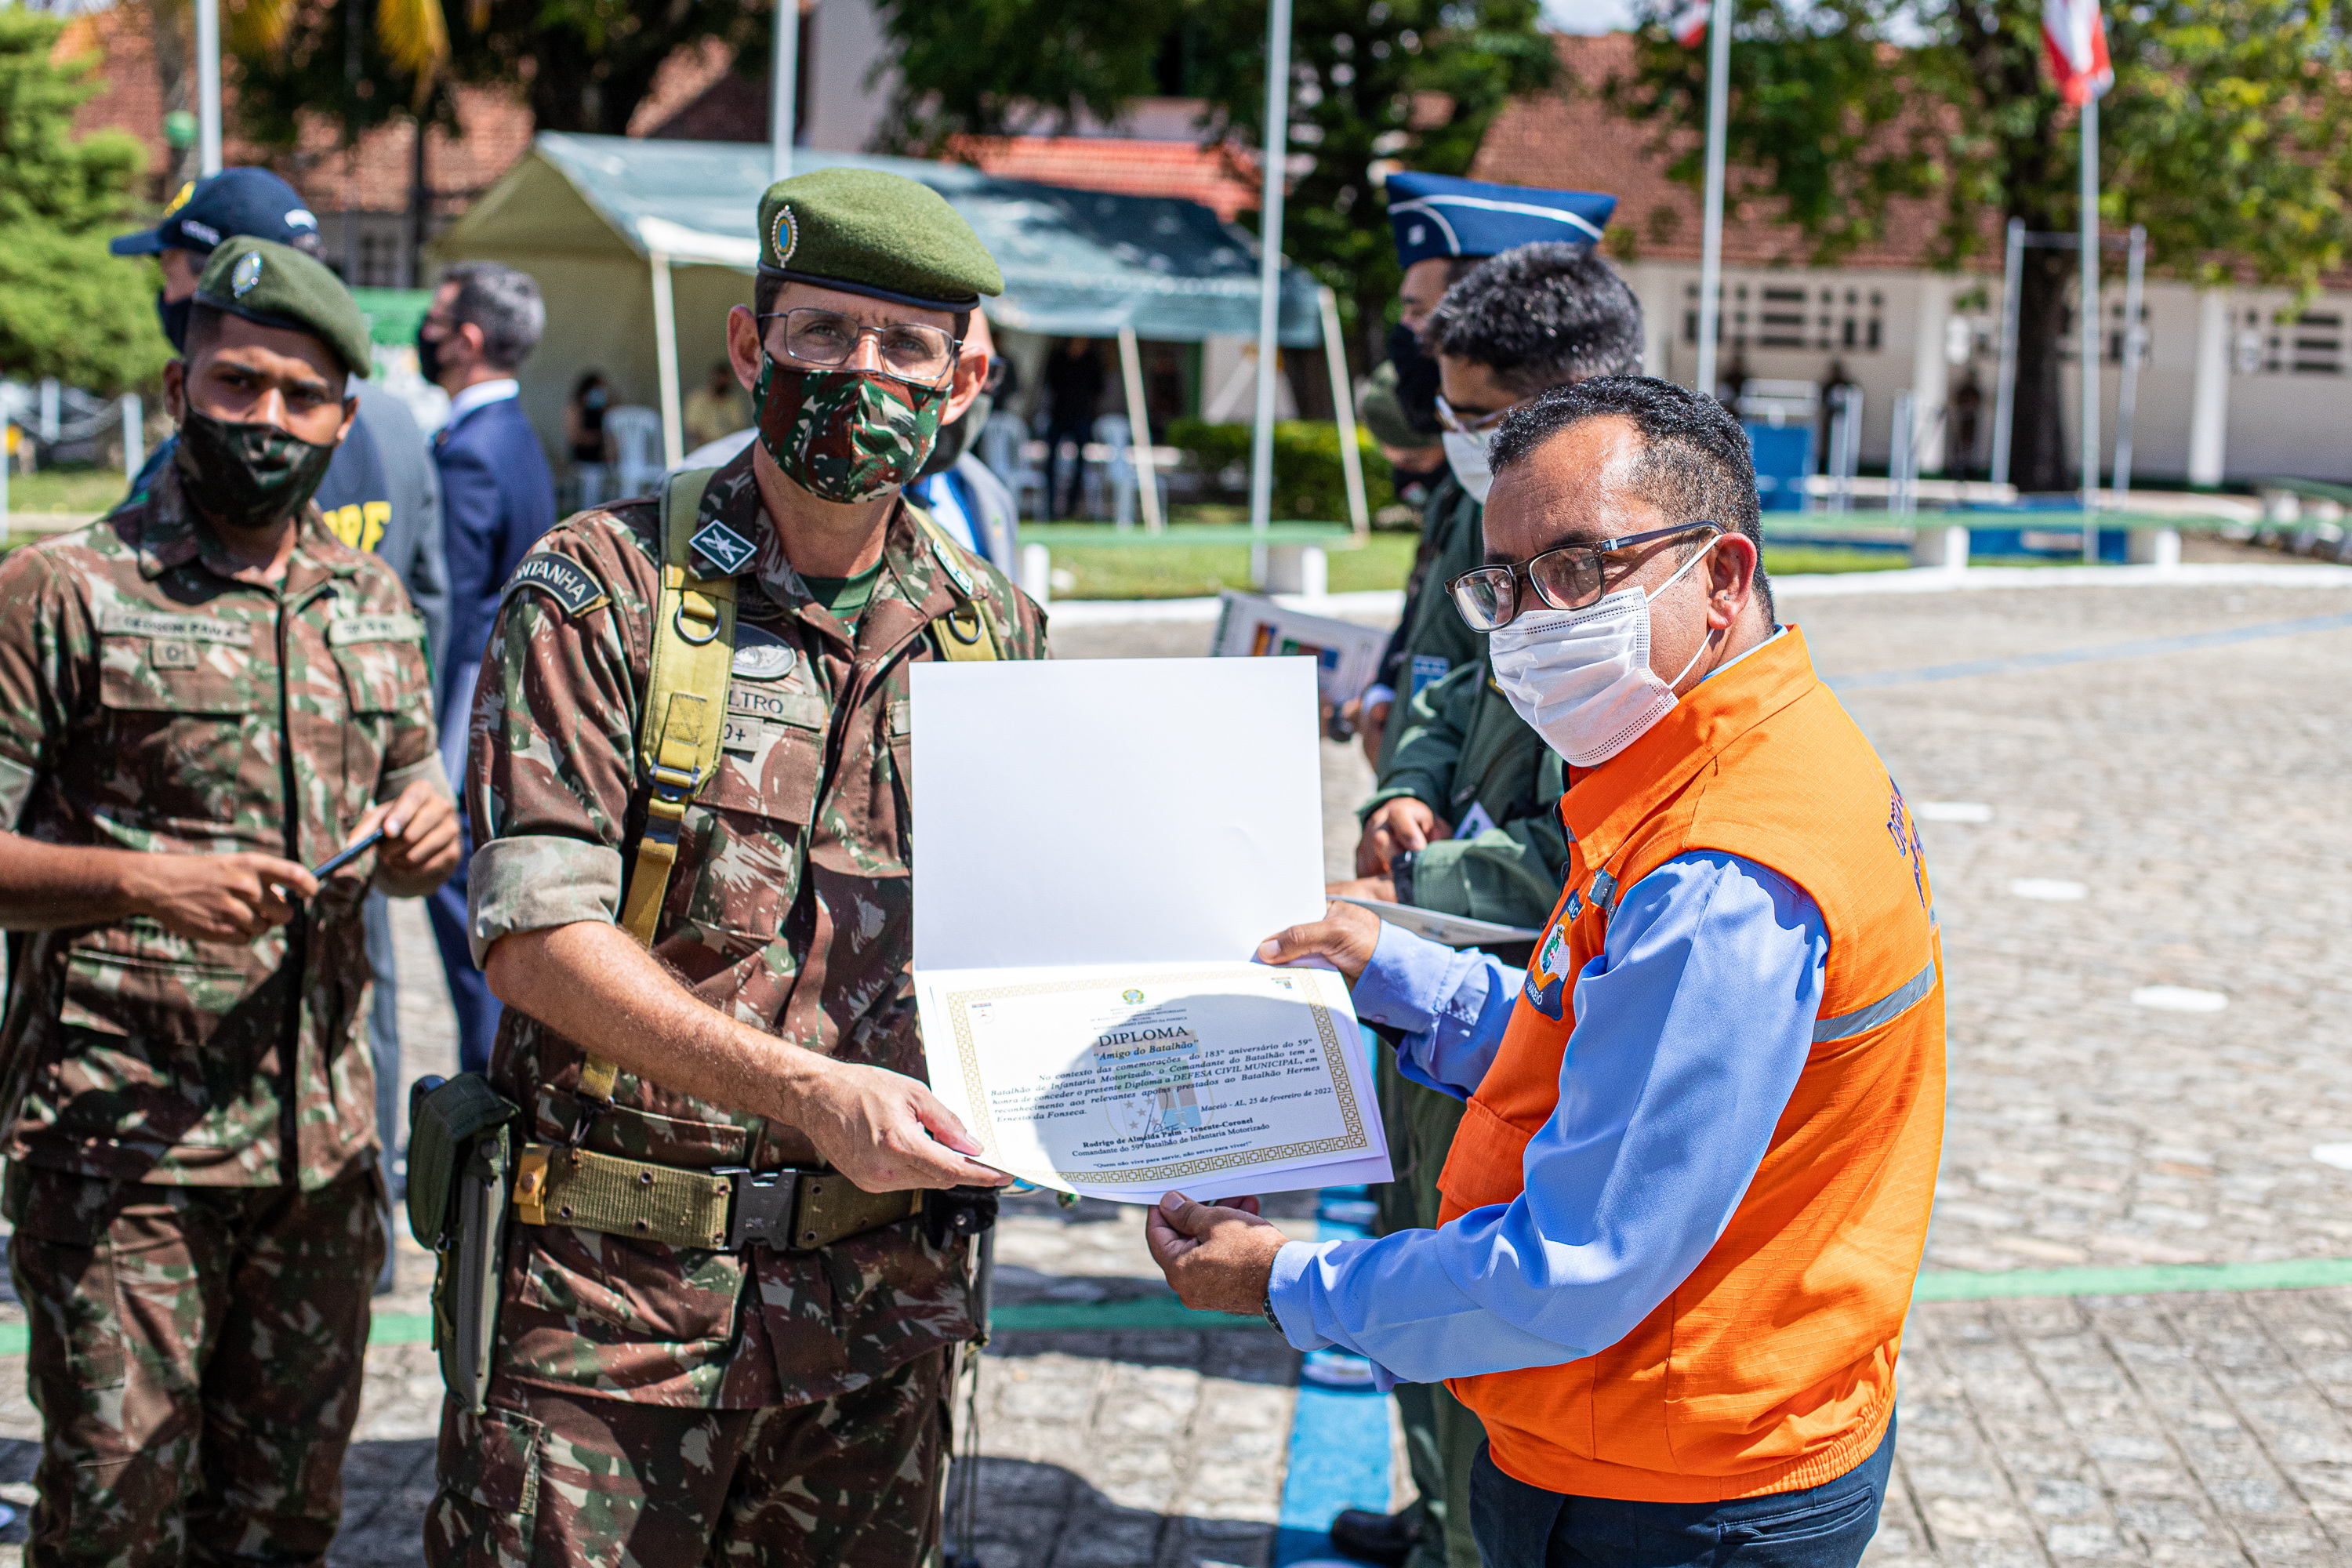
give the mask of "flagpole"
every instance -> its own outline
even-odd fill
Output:
[[[1261,541],[1272,518],[1273,445],[1278,337],[1291,40],[1291,0],[1271,0],[1267,13],[1267,65],[1262,201],[1259,319],[1251,471],[1250,508],[1252,533],[1262,537],[1252,552],[1253,583],[1263,588],[1268,565],[1266,545]]]
[[[2094,563],[2097,561],[2096,495],[2098,481],[2098,433],[2103,334],[2098,295],[2100,272],[2097,147],[2099,99],[2095,83],[2081,110],[2081,220],[2078,330],[2078,362],[2081,376],[2081,438],[2083,547],[2084,563]]]
[[[1732,0],[1714,0],[1709,26],[1707,139],[1704,196],[1703,240],[1698,320],[1697,365],[1694,390],[1714,395],[1719,330],[1723,210],[1725,195],[1728,59],[1732,18]]]
[[[195,0],[195,16],[200,176],[208,177],[222,171],[223,158],[220,43],[218,0]]]

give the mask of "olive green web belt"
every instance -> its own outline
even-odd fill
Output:
[[[521,1149],[514,1191],[515,1215],[525,1225],[572,1226],[679,1247],[733,1250],[760,1244],[781,1250],[813,1250],[923,1214],[925,1194],[921,1191],[868,1194],[836,1171],[824,1168],[764,1171],[675,1168],[562,1145],[532,1143]]]

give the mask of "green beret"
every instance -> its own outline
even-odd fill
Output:
[[[999,268],[971,226],[940,195],[918,181],[879,171],[838,166],[779,180],[766,191],[760,205],[761,270],[768,276],[835,288],[908,305],[946,310],[973,310],[981,295],[998,296],[1004,287]]]
[[[370,335],[366,321],[347,289],[324,264],[287,246],[248,237],[232,237],[214,249],[199,279],[194,301],[263,325],[304,332],[320,339],[342,363],[348,374],[364,378],[371,374]]]

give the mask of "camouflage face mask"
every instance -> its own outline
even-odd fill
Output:
[[[182,420],[174,460],[194,508],[216,526],[240,531],[270,527],[301,510],[319,487],[336,449],[333,444],[311,444],[268,423],[232,423],[207,416],[190,406]]]
[[[933,448],[950,389],[916,386],[877,372],[800,369],[782,366],[765,353],[756,389],[760,441],[787,477],[820,499],[845,503],[872,500],[915,479]]]

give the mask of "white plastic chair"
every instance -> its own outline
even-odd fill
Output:
[[[654,494],[664,474],[661,416],[656,409],[642,405],[622,405],[606,410],[604,427],[611,439],[615,457],[614,467],[617,472],[618,498]]]

